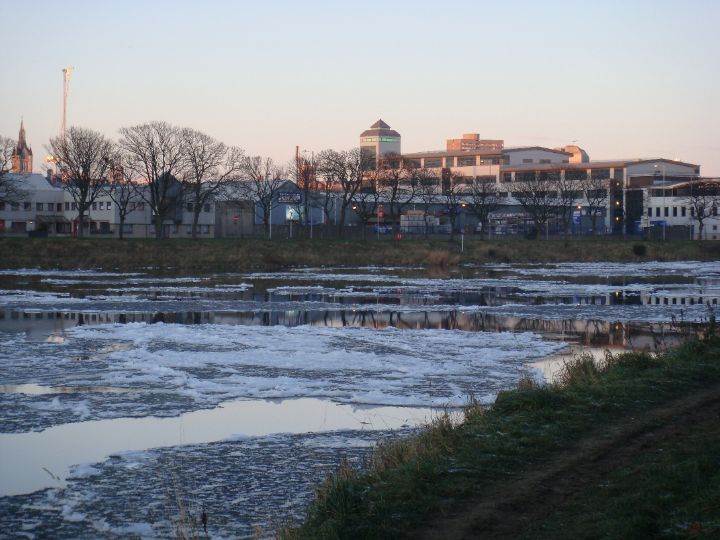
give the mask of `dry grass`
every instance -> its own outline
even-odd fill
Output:
[[[459,244],[444,240],[404,239],[400,241],[390,240],[249,240],[227,239],[205,240],[168,240],[140,239],[132,240],[55,238],[37,239],[0,237],[4,268],[36,267],[65,269],[146,270],[177,273],[242,271],[259,269],[268,270],[297,266],[344,265],[408,265],[447,270],[464,263],[509,262],[517,263],[532,262],[679,260],[716,260],[720,255],[720,245],[712,242],[647,242],[639,245],[637,241],[612,238],[597,238],[562,241],[492,240],[466,239],[461,254]]]

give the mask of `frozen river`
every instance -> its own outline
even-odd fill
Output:
[[[379,441],[408,433],[441,409],[461,407],[471,395],[489,404],[501,389],[512,387],[530,364],[570,346],[618,349],[654,347],[673,343],[682,324],[705,321],[720,297],[720,263],[683,262],[630,264],[486,265],[437,276],[406,268],[305,269],[279,273],[227,274],[181,277],[77,271],[0,271],[0,514],[4,516],[0,538],[167,537],[179,515],[179,499],[193,516],[205,510],[211,538],[233,538],[267,534],[288,521],[302,516],[317,483],[344,461],[361,465]]]

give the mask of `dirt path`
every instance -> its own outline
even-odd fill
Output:
[[[646,411],[639,415],[622,419],[612,426],[586,436],[578,444],[556,456],[539,470],[530,472],[518,479],[499,486],[494,486],[487,492],[450,515],[426,525],[415,537],[427,540],[441,539],[446,540],[473,538],[516,538],[532,524],[542,520],[580,491],[596,483],[613,470],[631,462],[640,453],[684,435],[697,425],[720,414],[720,385]]]

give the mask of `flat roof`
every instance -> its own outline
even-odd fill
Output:
[[[625,159],[603,160],[575,163],[562,163],[540,164],[536,163],[511,165],[504,165],[502,170],[508,172],[538,170],[571,169],[621,168],[624,168],[629,165],[659,162],[663,162],[683,166],[696,168],[700,165],[672,160],[665,158],[646,159],[640,158],[634,159]]]

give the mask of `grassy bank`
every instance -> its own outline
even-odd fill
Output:
[[[415,438],[379,447],[369,472],[361,473],[345,469],[323,485],[303,527],[282,532],[288,539],[373,538],[651,538],[720,537],[720,338],[712,337],[691,342],[659,356],[631,353],[608,357],[606,364],[598,369],[589,359],[579,358],[566,369],[560,383],[544,387],[525,380],[516,390],[502,393],[491,408],[468,407],[462,424],[456,425],[441,417]]]
[[[276,240],[272,241],[224,239],[210,240],[131,240],[54,238],[40,239],[18,238],[0,238],[3,268],[24,268],[29,267],[71,269],[137,270],[148,269],[185,273],[203,271],[229,271],[285,268],[293,266],[346,265],[419,265],[437,268],[449,268],[462,263],[508,262],[620,261],[665,260],[715,260],[720,258],[720,243],[679,241],[673,242],[636,242],[613,238],[537,241],[517,240],[487,241],[471,238],[466,240],[461,254],[459,242],[451,243],[446,240],[426,240],[420,239],[351,241],[331,240]]]

